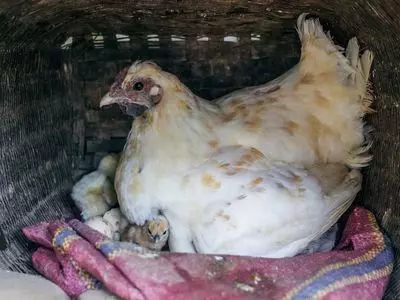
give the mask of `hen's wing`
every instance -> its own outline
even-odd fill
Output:
[[[280,76],[266,83],[256,86],[252,86],[248,87],[232,92],[221,97],[215,100],[215,103],[223,107],[232,103],[236,99],[241,99],[245,100],[249,97],[256,96],[262,94],[266,94],[270,93],[275,90],[285,88],[291,87],[296,83],[299,76],[299,65],[297,64]]]
[[[284,164],[272,163],[254,148],[234,147],[227,147],[221,149],[205,163],[194,169],[182,179],[182,192],[180,196],[192,204],[192,214],[187,220],[192,232],[193,242],[197,251],[203,253],[213,253],[276,257],[291,256],[303,251],[308,244],[322,235],[333,226],[350,205],[360,188],[361,176],[357,170],[343,175],[344,180],[325,195],[326,174],[324,183],[317,179],[311,172]],[[171,233],[175,232],[172,221]],[[332,176],[337,181],[339,176]],[[338,167],[339,172],[344,168]]]

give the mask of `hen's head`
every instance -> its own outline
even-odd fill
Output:
[[[166,99],[167,94],[182,92],[188,90],[179,81],[176,77],[171,74],[164,71],[154,63],[149,61],[136,62],[122,70],[117,76],[108,93],[102,99],[100,103],[100,107],[113,104],[118,104],[124,113],[135,117],[141,115],[146,111],[155,107]]]

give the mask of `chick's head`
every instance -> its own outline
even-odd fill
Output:
[[[119,155],[117,154],[110,154],[105,156],[101,159],[101,160],[98,167],[98,170],[103,172],[106,176],[112,179],[113,179],[118,165],[119,159]]]
[[[149,241],[151,241],[155,243],[159,243],[163,242],[167,240],[169,235],[169,224],[166,218],[162,215],[158,216],[153,220],[146,221],[145,225],[144,226],[144,232],[147,236]]]

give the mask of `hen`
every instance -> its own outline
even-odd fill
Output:
[[[117,197],[113,185],[116,170],[118,163],[118,156],[111,154],[104,157],[100,162],[97,170],[83,176],[72,188],[71,197],[74,201],[77,207],[80,209],[82,218],[86,220],[97,216],[101,216],[113,206],[117,203]]]
[[[304,251],[308,243],[322,236],[338,219],[350,205],[360,188],[361,175],[357,168],[367,165],[371,158],[365,143],[362,116],[370,110],[371,99],[368,93],[368,78],[373,56],[368,50],[360,57],[356,38],[349,40],[345,57],[324,32],[318,20],[307,20],[304,13],[298,19],[297,28],[302,45],[300,63],[271,83],[234,92],[211,103],[195,95],[174,76],[162,70],[152,62],[137,62],[120,73],[109,91],[101,101],[100,106],[119,104],[128,114],[136,116],[116,173],[115,186],[121,209],[130,222],[140,224],[155,217],[160,209],[170,223],[170,250],[177,252],[219,253],[273,257],[291,256]]]

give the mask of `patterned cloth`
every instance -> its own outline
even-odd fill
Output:
[[[389,242],[381,232],[372,213],[363,208],[356,208],[350,215],[339,245],[331,252],[307,254],[281,259],[172,253],[164,252],[158,253],[149,251],[134,244],[119,242],[114,242],[77,220],[49,222],[25,228],[23,232],[27,238],[41,246],[33,255],[33,264],[40,273],[60,286],[71,296],[75,297],[89,289],[105,288],[122,299],[202,299],[358,299],[382,299],[393,266],[394,254]]]

